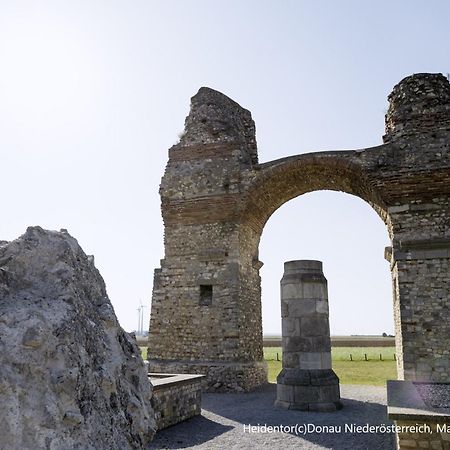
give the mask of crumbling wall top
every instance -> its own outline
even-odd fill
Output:
[[[396,141],[400,139],[422,136],[429,136],[437,133],[441,130],[450,130],[450,84],[446,77],[441,74],[419,73],[407,77],[395,86],[388,97],[389,103],[389,108],[385,118],[385,134],[383,138],[385,143]]]
[[[249,111],[243,108],[237,103],[218,91],[203,86],[191,100],[191,105],[190,112],[186,119],[184,132],[180,140],[180,146],[187,146],[211,144],[228,143],[237,144],[241,151],[241,158],[243,163],[254,164],[258,162],[256,141],[255,134],[255,124]]]

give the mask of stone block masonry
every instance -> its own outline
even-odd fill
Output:
[[[339,386],[339,380],[331,367],[331,346],[329,320],[327,281],[323,274],[321,261],[301,260],[286,262],[284,266],[284,273],[281,283],[282,345],[283,352],[282,369],[277,378],[277,397],[275,405],[282,408],[317,411],[334,411],[341,408]]]
[[[257,164],[255,129],[250,113],[225,96],[203,87],[192,101],[192,111],[187,119],[185,132],[179,144],[170,150],[168,165],[161,184],[162,209],[165,228],[165,257],[155,275],[152,305],[149,363],[151,372],[194,373],[207,373],[207,389],[217,391],[249,390],[267,381],[267,368],[263,360],[261,318],[261,306],[259,300],[259,279],[254,278],[255,267],[243,267],[241,263],[242,252],[237,248],[241,236],[236,213],[240,197],[242,171]]]
[[[370,204],[385,223],[392,244],[387,253],[392,272],[398,372],[399,379],[450,382],[449,347],[450,319],[450,84],[442,74],[416,74],[402,80],[390,94],[383,144],[373,148],[303,154],[264,163],[258,162],[254,123],[249,112],[221,93],[203,87],[193,98],[181,141],[169,150],[169,158],[160,188],[164,226],[165,256],[155,273],[149,339],[149,362],[151,371],[205,373],[207,390],[218,391],[249,390],[266,381],[262,341],[260,267],[258,248],[261,234],[269,217],[284,203],[304,193],[327,189],[356,195]]]
[[[201,414],[201,384],[203,376],[199,375],[156,374],[148,374],[154,388],[151,401],[155,414],[155,418],[158,431]]]

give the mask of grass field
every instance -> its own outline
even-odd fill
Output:
[[[395,347],[338,347],[332,349],[332,365],[333,369],[340,379],[341,384],[385,385],[387,379],[397,379],[396,364],[394,357],[395,351]],[[270,348],[264,348],[264,357],[268,364],[269,373],[268,377],[270,382],[276,382],[276,377],[281,370],[281,347],[272,347]],[[277,362],[277,353],[280,360]],[[366,354],[368,361],[364,360]],[[352,356],[352,362],[350,359],[350,353]]]
[[[352,384],[375,385],[381,386],[386,384],[386,380],[390,379],[397,380],[396,365],[394,357],[395,351],[395,347],[337,347],[332,349],[332,365],[333,369],[338,376],[341,384]],[[268,376],[269,382],[276,383],[276,378],[281,370],[281,358],[282,356],[281,347],[264,347],[264,357],[268,365]],[[140,347],[143,359],[147,359],[147,347]],[[366,354],[368,361],[364,360]],[[350,353],[352,356],[352,362],[350,359]]]
[[[380,361],[380,354],[381,356],[381,360],[386,361],[395,361],[395,347],[334,347],[332,350],[332,357],[333,361],[350,361],[350,354],[353,361],[365,361],[365,356],[366,354],[369,361]],[[280,360],[281,358],[282,351],[281,347],[264,347],[264,358],[267,360],[277,360],[277,353]]]

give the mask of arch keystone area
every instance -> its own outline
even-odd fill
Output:
[[[387,255],[390,263],[394,289],[394,315],[399,379],[450,382],[450,357],[448,353],[450,330],[450,162],[450,84],[442,74],[417,74],[406,78],[396,85],[389,97],[390,106],[386,116],[386,133],[380,146],[361,150],[320,152],[294,156],[259,164],[254,125],[250,112],[219,92],[203,87],[191,100],[191,107],[180,142],[169,150],[169,158],[160,188],[164,226],[165,255],[160,268],[155,269],[149,342],[149,363],[151,372],[207,373],[207,389],[214,391],[249,390],[267,380],[267,369],[263,360],[260,286],[258,246],[265,223],[274,211],[287,201],[305,193],[323,189],[341,191],[360,197],[371,205],[386,224],[392,243]]]

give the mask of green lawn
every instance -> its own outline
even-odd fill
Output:
[[[380,361],[380,354],[383,361],[394,361],[395,347],[334,347],[332,350],[332,361],[350,361],[350,353],[352,356],[352,361],[364,361],[366,354],[369,361]],[[282,351],[281,347],[264,347],[264,358],[267,360],[277,360],[277,353],[280,360],[281,359]]]
[[[340,379],[341,384],[385,385],[387,379],[397,379],[396,366],[394,355],[395,351],[394,347],[337,347],[332,349],[332,362],[333,369]],[[281,361],[277,361],[277,353],[280,360],[282,355],[280,347],[265,348],[264,349],[264,356],[268,364],[269,374],[269,382],[276,382],[276,378],[281,369]],[[349,361],[351,353],[353,361]],[[368,361],[364,361],[366,353]],[[380,361],[380,353],[382,357]]]
[[[332,349],[332,363],[333,369],[338,376],[341,384],[385,385],[388,379],[394,380],[397,379],[396,364],[394,359],[395,347],[336,347]],[[282,354],[281,347],[264,347],[264,357],[268,365],[268,376],[269,382],[276,383],[276,378],[281,370],[281,360]],[[147,359],[147,347],[140,347],[143,359]],[[352,361],[350,361],[350,354],[352,354]],[[368,361],[365,361],[366,354]],[[277,352],[278,356],[279,361],[277,361]],[[382,357],[380,361],[380,353]]]
[[[397,374],[396,365],[395,361],[360,361],[356,362],[344,361],[337,361],[332,364],[334,372],[338,375],[341,384],[358,384],[369,385],[386,386],[386,380],[397,380]]]

